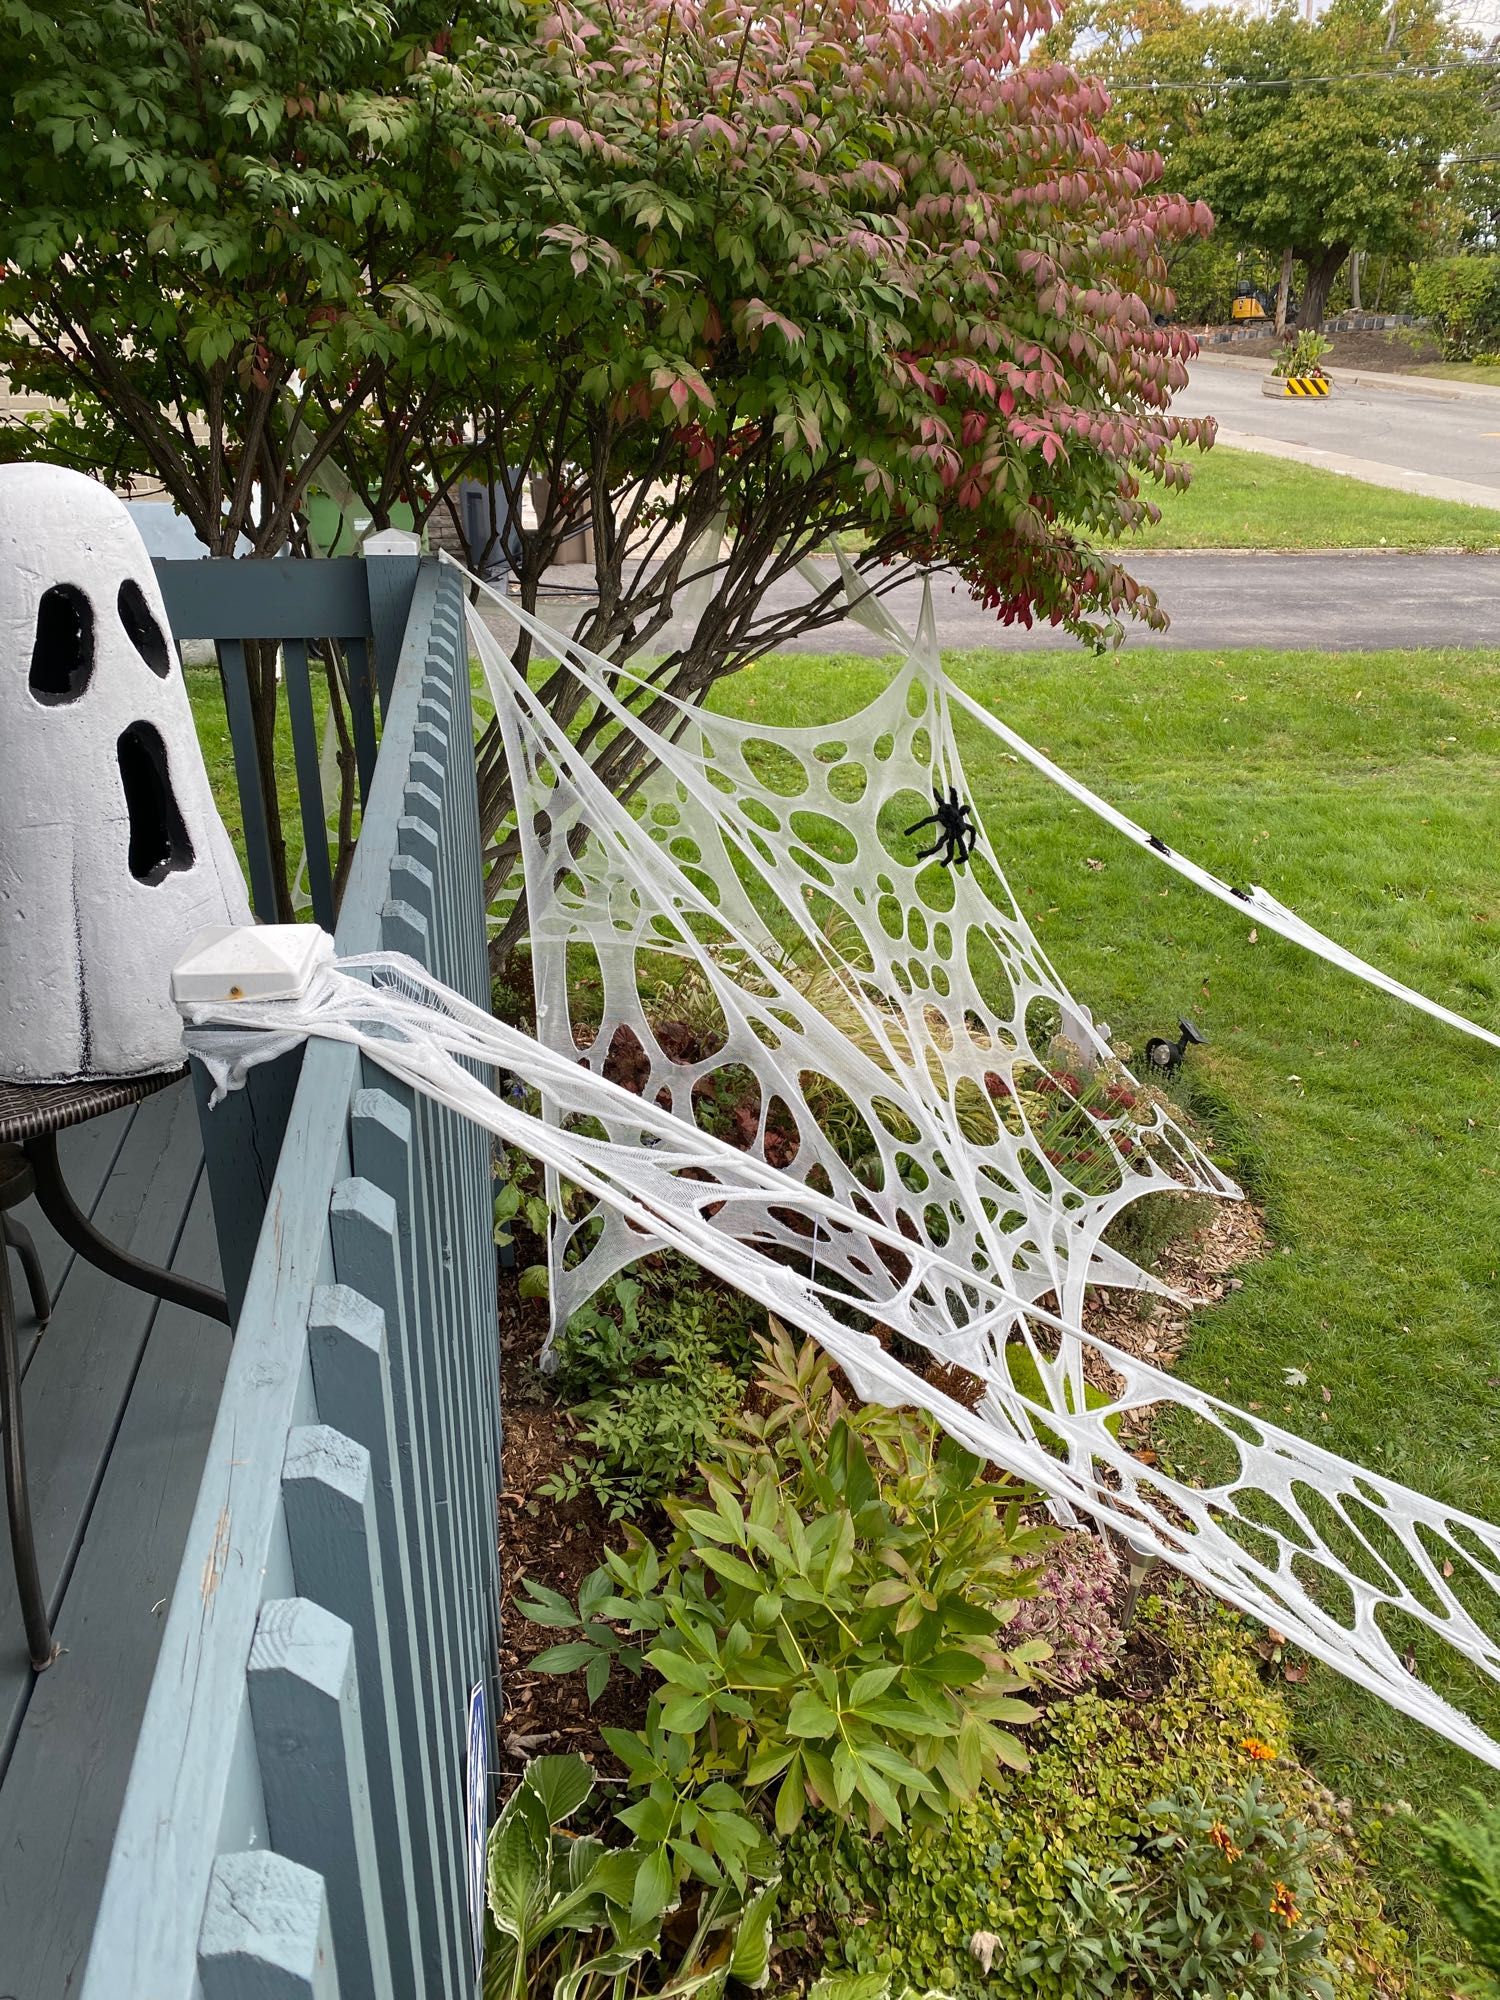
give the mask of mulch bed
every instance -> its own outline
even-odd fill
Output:
[[[589,1495],[566,1504],[538,1496],[538,1487],[570,1457],[572,1427],[566,1411],[558,1407],[536,1365],[547,1330],[548,1312],[544,1301],[522,1301],[517,1294],[515,1269],[501,1272],[500,1313],[502,1355],[503,1477],[499,1522],[502,1611],[500,1659],[504,1714],[499,1733],[506,1776],[517,1776],[528,1757],[581,1750],[607,1772],[618,1768],[598,1734],[600,1726],[640,1727],[649,1694],[645,1680],[616,1672],[592,1710],[588,1707],[582,1674],[531,1673],[528,1663],[534,1655],[577,1634],[530,1624],[514,1607],[526,1578],[545,1585],[571,1599],[620,1533]]]
[[[504,1417],[500,1542],[503,1595],[501,1666],[505,1711],[500,1733],[505,1776],[518,1776],[527,1757],[579,1750],[608,1777],[620,1768],[598,1734],[601,1726],[640,1727],[649,1695],[648,1681],[616,1671],[594,1708],[589,1708],[581,1674],[551,1675],[529,1671],[531,1657],[572,1634],[531,1625],[514,1607],[528,1577],[575,1600],[580,1583],[622,1534],[588,1495],[566,1504],[539,1497],[538,1488],[572,1453],[572,1424],[536,1366],[548,1326],[546,1302],[520,1300],[514,1268],[501,1273],[502,1384]],[[1185,1298],[1179,1302],[1119,1290],[1091,1292],[1085,1326],[1112,1344],[1166,1369],[1172,1365],[1186,1340],[1193,1309],[1220,1300],[1235,1285],[1234,1268],[1266,1251],[1264,1220],[1249,1203],[1216,1203],[1201,1229],[1168,1247],[1157,1260],[1158,1275]],[[1169,1684],[1176,1665],[1156,1632],[1135,1624],[1123,1651],[1099,1684],[1101,1693],[1145,1702]],[[949,1364],[933,1363],[925,1372],[935,1387],[971,1406],[983,1389],[979,1379]],[[1142,1412],[1131,1424],[1132,1441],[1146,1449],[1150,1412]],[[1110,1387],[1110,1373],[1092,1356],[1087,1371]],[[522,1264],[540,1257],[541,1245],[522,1242]],[[840,1377],[840,1390],[853,1401],[852,1392]]]
[[[1328,336],[1332,344],[1324,357],[1324,364],[1331,372],[1341,368],[1378,372],[1402,373],[1443,359],[1441,345],[1420,329],[1410,328],[1390,331],[1337,331]],[[1204,345],[1204,358],[1210,360],[1229,356],[1269,360],[1282,343],[1271,330],[1263,335],[1218,346]]]

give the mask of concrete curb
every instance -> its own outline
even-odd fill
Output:
[[[1475,403],[1500,409],[1500,388],[1449,381],[1443,378],[1353,371],[1333,368],[1331,376],[1337,388],[1366,390],[1423,398]],[[1189,367],[1218,366],[1269,377],[1270,362],[1260,359],[1227,355],[1204,350]]]

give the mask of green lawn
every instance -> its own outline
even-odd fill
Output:
[[[185,669],[185,681],[208,774],[219,809],[243,870],[246,865],[240,802],[235,776],[234,760],[218,667],[212,663]],[[287,702],[281,700],[277,710],[277,787],[286,844],[293,861],[292,874],[304,847]],[[320,741],[327,709],[327,688],[316,671],[311,680],[312,704]],[[331,813],[336,805],[336,797],[326,801]]]
[[[1126,541],[1123,549],[1239,549],[1425,548],[1500,549],[1500,511],[1409,495],[1283,459],[1216,446],[1208,454],[1188,453],[1194,480],[1186,493],[1151,493],[1163,511],[1161,523]]]
[[[1420,365],[1409,372],[1486,386],[1500,386],[1500,366],[1470,362],[1441,362]]]
[[[1211,1039],[1191,1060],[1185,1089],[1227,1161],[1265,1205],[1276,1249],[1242,1272],[1244,1289],[1201,1318],[1182,1366],[1192,1379],[1358,1460],[1490,1520],[1500,1520],[1500,1071],[1495,1054],[1262,932],[1136,851],[978,731],[963,729],[971,785],[1019,898],[1065,980],[1133,1045],[1188,1012]],[[958,681],[1105,796],[1224,877],[1258,882],[1358,953],[1477,1020],[1500,1023],[1500,651],[1369,654],[1171,653],[1139,649],[1099,663],[1078,653],[956,655],[949,663]],[[1306,1755],[1341,1796],[1431,1807],[1476,1781],[1500,1799],[1500,1786],[1468,1758],[1318,1667],[1291,1693]],[[770,724],[834,722],[870,699],[888,669],[867,659],[782,657],[760,662],[720,690],[724,707]],[[188,678],[225,817],[237,817],[215,674]],[[1500,1698],[1458,1677],[1453,1691],[1500,1736]],[[1396,1911],[1421,1932],[1430,1921],[1416,1901]],[[1305,1370],[1307,1387],[1287,1389],[1284,1369]],[[1442,1664],[1434,1648],[1420,1647],[1424,1672]]]
[[[1063,976],[1130,1043],[1190,1013],[1211,1040],[1192,1060],[1187,1094],[1267,1211],[1276,1251],[1243,1271],[1244,1289],[1201,1319],[1182,1366],[1192,1379],[1360,1461],[1491,1520],[1500,1520],[1500,1071],[1493,1053],[1251,926],[1139,852],[972,727],[965,729],[969,779],[1022,904]],[[1500,652],[1359,655],[1171,654],[1137,651],[1097,664],[1077,654],[953,656],[956,679],[1106,797],[1229,880],[1255,880],[1362,955],[1485,1024],[1500,1022],[1500,814]],[[1470,1759],[1319,1667],[1293,1694],[1306,1753],[1342,1797],[1449,1804],[1462,1783],[1500,1787]],[[764,661],[723,688],[723,706],[771,724],[834,721],[874,694],[885,669],[866,660],[781,658]],[[1458,1695],[1500,1735],[1500,1698],[1458,1675]],[[1307,1387],[1287,1389],[1285,1368],[1305,1370]]]

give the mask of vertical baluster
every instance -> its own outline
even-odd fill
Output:
[[[290,1433],[283,1471],[283,1502],[297,1591],[350,1625],[358,1664],[360,1706],[393,1988],[397,2000],[420,2000],[417,1909],[402,1746],[394,1698],[394,1671],[386,1623],[387,1600],[368,1451],[357,1441],[326,1425],[300,1427]]]
[[[277,1852],[322,1874],[326,1886],[330,1927],[338,1962],[353,1993],[375,2000],[391,2000],[392,1990],[361,1727],[353,1635],[349,1625],[306,1599],[271,1600],[261,1606],[246,1671],[246,1683],[271,1840]]]
[[[452,1928],[443,1905],[445,1874],[440,1816],[435,1803],[434,1754],[429,1723],[432,1651],[415,1552],[408,1539],[408,1515],[418,1502],[410,1446],[398,1447],[396,1407],[384,1314],[370,1301],[342,1284],[316,1289],[309,1318],[310,1356],[319,1416],[362,1445],[369,1455],[385,1595],[383,1615],[390,1636],[394,1705],[402,1751],[403,1789],[409,1797],[416,1898],[421,1934],[425,2000],[455,1994]]]
[[[443,699],[449,748],[440,832],[439,896],[455,928],[446,977],[479,1006],[490,1007],[490,986],[476,772],[467,748],[473,737],[472,694],[467,633],[460,590],[455,587],[441,596],[438,610],[452,613],[452,644]],[[498,1629],[499,1569],[494,1497],[500,1486],[500,1364],[495,1259],[490,1246],[493,1203],[492,1145],[487,1135],[471,1127],[461,1135],[471,1180],[474,1226],[465,1236],[469,1281],[473,1302],[473,1371],[478,1402],[479,1435],[485,1440],[484,1469],[476,1494],[477,1509],[487,1541],[491,1595]],[[482,1081],[492,1086],[494,1073],[485,1070]],[[460,758],[452,746],[462,743],[466,753]]]
[[[367,802],[374,774],[377,755],[376,692],[370,645],[364,637],[354,637],[343,642],[351,709],[352,729],[361,804]]]
[[[465,1493],[464,1517],[472,1576],[478,1576],[477,1553],[494,1539],[485,1517],[490,1504],[487,1498],[482,1511],[476,1504],[476,1482],[481,1470],[476,1448],[483,1435],[474,1348],[474,1330],[477,1306],[471,1283],[472,1259],[467,1253],[474,1206],[467,1166],[473,1155],[473,1129],[453,1111],[426,1103],[419,1108],[424,1130],[432,1134],[440,1213],[446,1218],[439,1269],[449,1321],[464,1336],[445,1357],[456,1421],[467,1442],[459,1470]],[[436,794],[438,819],[427,818],[420,810],[433,789],[407,787],[408,802],[419,810],[403,818],[398,830],[403,852],[391,869],[393,897],[418,911],[426,930],[411,936],[411,948],[445,977],[443,941],[447,923],[435,884],[442,818],[441,793]],[[430,727],[425,733],[434,749],[440,748]]]
[[[251,704],[244,642],[224,639],[216,644],[230,734],[253,907],[262,922],[276,922],[279,914],[277,883],[261,781],[254,717]]]
[[[458,1223],[442,1200],[435,1151],[430,1145],[415,1154],[414,1137],[431,1130],[435,1107],[422,1098],[408,1109],[393,1082],[391,1088],[357,1092],[351,1121],[356,1160],[367,1178],[390,1195],[409,1234],[402,1237],[402,1266],[406,1287],[406,1316],[415,1376],[421,1382],[436,1443],[431,1475],[435,1517],[445,1531],[445,1613],[456,1659],[468,1682],[474,1656],[472,1628],[464,1609],[472,1606],[475,1576],[471,1539],[465,1532],[463,1485],[469,1447],[449,1383],[449,1354],[459,1334],[451,1308],[440,1296],[434,1277],[437,1242],[452,1237]]]
[[[488,1622],[481,1607],[471,1481],[475,1454],[470,1421],[471,1398],[466,1394],[462,1374],[461,1303],[453,1292],[453,1238],[460,1225],[452,1189],[449,1152],[444,1143],[443,1113],[426,1098],[414,1104],[414,1126],[421,1139],[421,1172],[414,1178],[412,1211],[425,1254],[418,1269],[423,1288],[416,1323],[422,1335],[422,1359],[453,1442],[446,1472],[452,1548],[459,1567],[453,1617],[464,1638],[462,1655],[475,1670],[491,1671],[485,1638]],[[381,922],[384,943],[427,963],[427,925],[419,912],[406,905],[387,903]],[[409,881],[418,864],[398,862],[393,872],[404,867]]]
[[[433,1781],[439,1859],[442,1871],[439,1907],[445,1913],[445,1956],[453,1962],[451,1976],[458,1982],[458,1952],[467,1950],[466,1938],[459,1937],[458,1913],[467,1908],[463,1848],[462,1715],[468,1691],[448,1618],[448,1592],[441,1570],[443,1542],[431,1475],[443,1442],[431,1421],[417,1344],[409,1329],[396,1202],[386,1191],[366,1179],[352,1178],[336,1186],[329,1213],[337,1278],[375,1303],[384,1314],[398,1457],[401,1469],[414,1615],[422,1641],[421,1703]]]
[[[331,931],[334,927],[333,885],[328,850],[327,810],[322,791],[319,744],[312,706],[307,641],[290,638],[283,643],[282,655],[307,866],[307,879],[316,922]]]
[[[280,1855],[263,1850],[219,1856],[214,1863],[199,1936],[197,1960],[203,2000],[340,2000],[323,1876]]]

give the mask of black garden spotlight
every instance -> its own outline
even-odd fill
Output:
[[[1162,1037],[1153,1037],[1145,1043],[1145,1056],[1149,1071],[1155,1076],[1166,1078],[1175,1075],[1180,1068],[1189,1045],[1204,1045],[1207,1039],[1190,1020],[1183,1018],[1179,1020],[1180,1036],[1175,1042]]]

